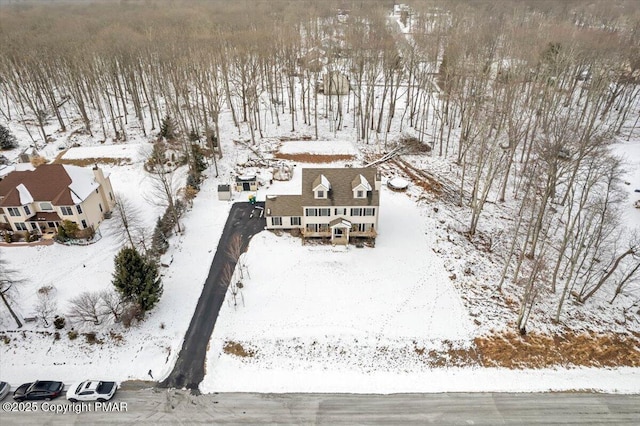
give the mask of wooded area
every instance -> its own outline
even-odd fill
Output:
[[[127,128],[138,127],[147,135],[156,135],[165,116],[173,117],[181,135],[193,135],[209,146],[227,136],[219,133],[219,114],[229,110],[238,129],[248,129],[254,146],[284,121],[293,133],[301,128],[318,138],[318,122],[325,120],[336,135],[348,122],[363,145],[376,144],[381,150],[394,149],[398,134],[408,133],[431,148],[431,154],[449,159],[461,169],[458,204],[469,208],[468,237],[472,239],[482,232],[482,217],[488,202],[518,201],[518,211],[503,254],[502,279],[494,285],[498,291],[509,281],[521,288],[520,311],[517,326],[523,333],[531,310],[538,297],[553,298],[557,307],[548,317],[559,322],[568,298],[583,304],[605,287],[613,290],[612,300],[637,280],[640,263],[640,236],[622,227],[620,215],[623,163],[607,149],[614,137],[631,139],[639,120],[640,38],[640,9],[635,1],[408,1],[399,23],[390,18],[392,1],[133,1],[0,7],[0,118],[35,125],[41,134],[29,134],[36,146],[48,143],[44,123],[56,120],[61,130],[73,129],[101,139],[127,140]],[[350,92],[319,94],[318,83],[333,71],[349,77]]]

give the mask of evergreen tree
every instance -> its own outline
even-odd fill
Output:
[[[167,235],[165,232],[162,220],[158,218],[153,234],[152,239],[152,246],[151,250],[154,255],[160,255],[165,253],[169,246],[169,243],[167,239]]]
[[[117,290],[125,300],[136,302],[144,312],[151,310],[155,306],[163,292],[163,288],[159,274],[157,264],[152,259],[146,259],[133,248],[125,247],[115,256],[115,270],[113,274],[113,283]]]
[[[0,125],[0,149],[5,150],[13,149],[18,146],[16,138],[6,126]]]
[[[192,152],[193,164],[194,172],[196,172],[198,176],[207,168],[207,164],[205,160],[204,155],[200,146],[196,144],[192,144]]]
[[[168,140],[174,139],[176,135],[176,125],[173,119],[168,115],[162,120],[160,131],[160,136]]]

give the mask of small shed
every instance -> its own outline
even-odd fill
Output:
[[[227,184],[221,184],[223,185],[218,185],[218,199],[221,200],[230,200],[231,198],[231,186]]]
[[[249,191],[257,191],[258,187],[257,181],[257,177],[254,175],[242,175],[236,177],[236,192]]]

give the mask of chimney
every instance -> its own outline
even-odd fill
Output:
[[[102,171],[96,164],[92,169],[96,180],[99,184],[103,184],[103,183],[105,179]]]

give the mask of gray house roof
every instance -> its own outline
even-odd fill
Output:
[[[303,207],[350,206],[379,206],[379,191],[375,189],[376,173],[376,168],[303,168],[302,173],[302,195],[289,195],[267,196],[265,204],[266,216],[303,216]],[[331,188],[326,199],[316,199],[313,190],[321,183],[326,184],[326,180]],[[361,184],[366,187],[368,185],[371,189],[364,198],[354,198],[352,189]]]
[[[375,206],[379,205],[379,191],[375,190],[376,172],[375,168],[370,167],[368,168],[306,168],[302,170],[302,185],[301,206]],[[314,184],[320,175],[323,175],[329,182],[331,186],[327,199],[316,199],[313,192]],[[353,197],[353,183],[361,181],[360,175],[367,181],[373,190],[367,192],[367,197],[358,199]]]
[[[265,201],[266,216],[302,216],[301,195],[282,195],[274,196],[268,195]]]

